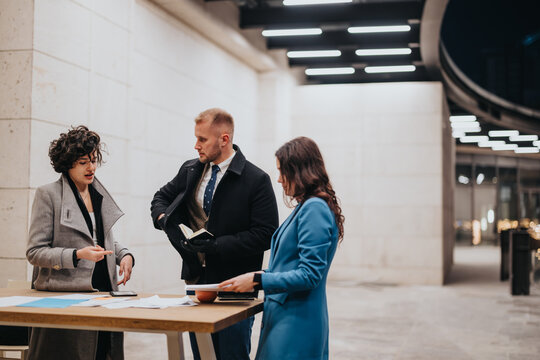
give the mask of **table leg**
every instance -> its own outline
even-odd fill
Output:
[[[216,360],[215,352],[212,341],[211,334],[209,333],[195,333],[201,359],[202,360]]]
[[[168,359],[171,360],[184,360],[184,353],[182,336],[182,332],[166,332],[167,339]]]

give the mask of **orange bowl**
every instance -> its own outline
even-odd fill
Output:
[[[195,294],[198,300],[202,303],[211,303],[215,300],[217,296],[217,292],[215,291],[209,291],[197,290],[196,289]]]

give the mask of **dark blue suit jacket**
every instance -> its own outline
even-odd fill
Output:
[[[236,154],[216,189],[212,201],[211,209],[206,229],[217,237],[217,253],[206,255],[206,272],[198,283],[212,283],[219,282],[244,273],[261,269],[264,251],[269,249],[271,237],[278,224],[277,204],[269,176],[265,172],[246,160],[238,147],[234,145]],[[205,166],[197,158],[184,163],[175,178],[155,193],[151,206],[151,213],[156,229],[162,229],[156,220],[160,214],[165,213],[162,224],[171,243],[183,258],[182,278],[188,280],[201,276],[201,266],[196,254],[186,251],[180,244],[184,237],[178,227],[180,223],[189,224],[187,202],[195,191]]]

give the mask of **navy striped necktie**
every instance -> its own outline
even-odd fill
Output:
[[[211,210],[212,200],[214,190],[216,182],[217,177],[217,173],[220,169],[218,165],[213,165],[212,168],[212,172],[211,177],[206,187],[204,194],[203,209],[206,215],[209,216],[210,210]]]

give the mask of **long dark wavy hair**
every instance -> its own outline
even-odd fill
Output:
[[[87,155],[90,157],[95,152],[97,162],[100,166],[102,162],[102,152],[104,145],[100,141],[100,136],[95,132],[90,130],[85,126],[81,125],[76,127],[72,127],[67,133],[61,133],[59,138],[52,141],[49,148],[49,155],[51,164],[56,172],[61,173],[66,173],[72,168],[74,163],[80,158]]]
[[[291,197],[299,203],[304,201],[312,197],[318,197],[326,201],[331,210],[334,214],[338,229],[340,242],[343,238],[344,232],[344,217],[338,200],[329,179],[320,150],[317,145],[312,139],[305,137],[297,137],[281,146],[275,153],[280,165],[280,171],[287,187],[294,189],[294,193]]]

